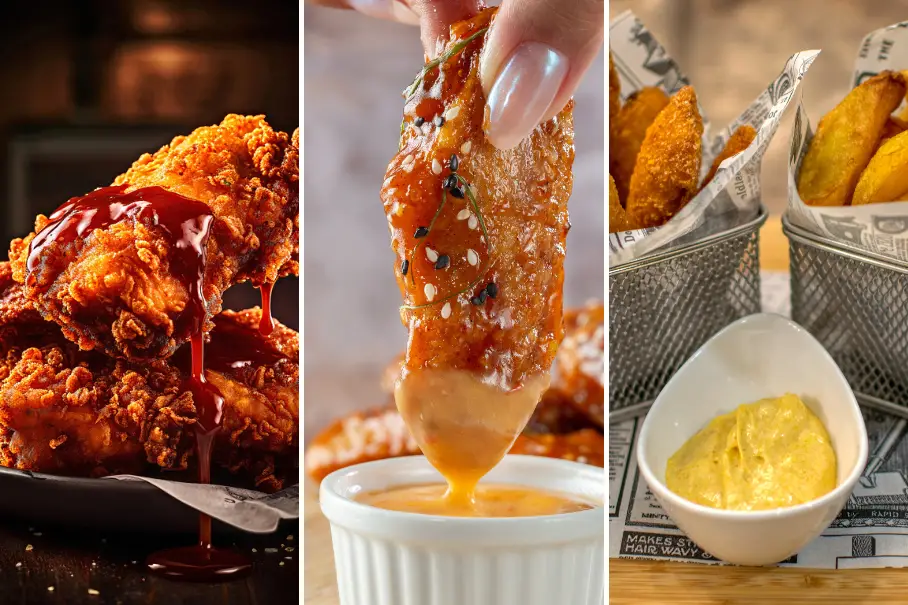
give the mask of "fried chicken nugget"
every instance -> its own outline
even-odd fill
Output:
[[[621,204],[618,192],[613,177],[609,174],[609,232],[613,233],[630,230],[632,228],[628,219],[627,213]]]
[[[628,98],[614,119],[610,134],[609,154],[610,158],[610,173],[614,178],[619,197],[622,201],[627,199],[632,176],[640,149],[647,134],[647,130],[659,114],[669,104],[669,96],[659,88],[653,87],[644,87]]]
[[[637,228],[654,227],[665,223],[681,210],[697,191],[701,161],[703,124],[697,105],[696,95],[692,87],[686,86],[672,96],[669,103],[650,126],[640,150],[631,181],[626,207],[629,218]]]
[[[861,176],[856,188],[852,201],[852,205],[860,205],[880,202],[901,201],[908,199],[908,130],[895,136],[884,143],[872,158]]]
[[[756,138],[757,132],[752,126],[745,124],[738,127],[729,138],[720,154],[715,158],[709,171],[702,184],[701,189],[707,185],[715,176],[722,162],[744,151],[752,142]]]
[[[814,137],[803,160],[798,178],[798,191],[805,204],[816,206],[842,206],[850,203],[858,182],[879,144],[884,128],[892,113],[900,103],[906,92],[906,82],[904,76],[898,72],[884,71],[866,80],[856,87],[832,110],[821,119]]]

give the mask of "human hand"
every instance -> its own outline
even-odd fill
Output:
[[[514,147],[540,123],[556,115],[570,99],[603,44],[604,36],[604,0],[504,0],[493,23],[481,61],[480,74],[488,108],[489,122],[486,135],[493,144],[502,150]],[[447,38],[450,24],[474,15],[483,8],[482,0],[312,0],[316,4],[353,9],[370,16],[420,25],[422,42],[427,55],[432,58],[438,53],[439,43]]]

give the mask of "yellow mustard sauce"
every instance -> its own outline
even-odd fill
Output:
[[[405,485],[389,489],[363,493],[355,500],[375,507],[389,510],[422,514],[464,517],[486,517],[493,518],[538,516],[577,512],[594,508],[593,504],[559,492],[513,485],[480,484],[475,487],[473,500],[467,504],[445,496],[449,488],[445,483]]]
[[[779,398],[762,400],[740,406],[733,412],[717,417],[681,447],[668,461],[666,471],[666,484],[671,491],[690,501],[710,507],[731,510],[765,510],[793,506],[819,498],[836,487],[836,460],[827,431],[820,420],[796,395],[786,394]]]

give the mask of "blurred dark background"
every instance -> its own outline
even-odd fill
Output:
[[[299,2],[292,0],[45,0],[29,2],[4,2],[0,30],[0,228],[4,248],[9,239],[28,234],[38,213],[48,214],[69,198],[109,183],[145,151],[154,151],[177,134],[186,134],[198,126],[219,122],[227,113],[265,114],[273,128],[290,132],[299,125]],[[295,329],[299,326],[298,280],[290,277],[274,286],[274,316]],[[231,289],[225,298],[229,309],[259,305],[259,293],[245,284]]]

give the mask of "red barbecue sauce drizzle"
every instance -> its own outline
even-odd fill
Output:
[[[271,310],[271,300],[273,283],[265,283],[260,288],[262,300],[262,313],[259,326],[260,333],[264,336],[268,336],[272,333],[274,326]]]
[[[218,389],[206,381],[204,375],[204,340],[203,327],[207,312],[203,290],[207,242],[214,216],[207,205],[157,187],[142,188],[126,193],[127,185],[100,188],[84,196],[70,199],[49,217],[49,223],[32,241],[27,262],[28,285],[36,285],[45,248],[53,244],[64,245],[89,236],[92,232],[126,220],[132,220],[160,228],[172,240],[170,266],[173,276],[179,279],[190,294],[190,300],[176,328],[188,329],[191,335],[191,373],[184,386],[193,394],[197,409],[196,442],[200,484],[210,483],[210,460],[213,441],[220,427],[224,401]],[[212,582],[239,578],[251,571],[252,563],[246,556],[234,551],[214,548],[211,543],[211,519],[203,513],[200,517],[200,532],[198,545],[154,552],[147,558],[149,570],[169,578],[189,581]]]

